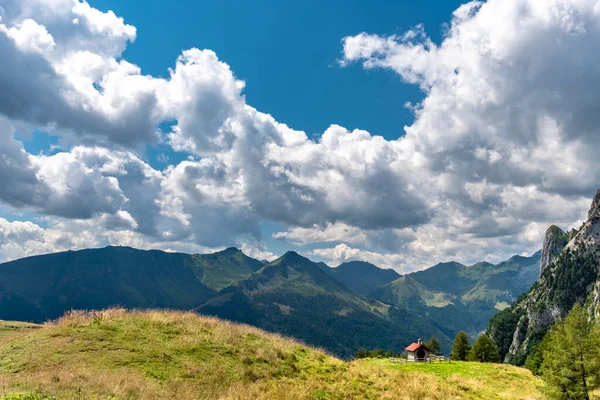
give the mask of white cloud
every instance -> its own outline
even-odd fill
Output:
[[[7,29],[3,26],[7,35],[14,40],[18,48],[24,51],[42,53],[52,50],[55,44],[52,36],[48,32],[45,27],[38,24],[33,19],[27,19],[16,26]]]
[[[295,227],[283,232],[277,232],[273,234],[273,238],[286,240],[293,244],[300,245],[304,245],[312,243],[325,242],[344,242],[354,244],[364,243],[367,239],[366,233],[359,228],[350,226],[342,223],[337,223],[333,224],[329,223],[322,229],[318,224],[308,228],[300,227]]]
[[[451,27],[440,45],[433,43],[419,27],[402,36],[383,37],[365,33],[344,39],[344,65],[359,61],[367,68],[382,68],[392,70],[408,82],[419,84],[427,96],[416,109],[416,119],[399,141],[399,159],[412,165],[409,183],[417,186],[436,208],[430,224],[417,228],[417,239],[406,247],[416,255],[428,255],[432,261],[445,257],[472,260],[465,250],[481,258],[503,256],[518,249],[531,251],[540,246],[542,228],[552,222],[570,226],[581,220],[599,181],[597,154],[600,150],[597,116],[598,92],[589,88],[598,86],[600,79],[593,56],[599,49],[600,29],[600,9],[595,1],[527,0],[492,1],[466,3],[455,12]],[[481,250],[473,249],[475,242]]]
[[[338,265],[344,262],[356,260],[369,262],[383,268],[397,268],[398,265],[404,265],[404,259],[402,255],[398,254],[385,254],[353,248],[343,243],[333,248],[317,249],[310,251],[311,255],[323,258],[327,260],[333,265]],[[399,269],[398,271],[402,273],[410,272],[410,270]]]
[[[600,48],[600,8],[594,0],[493,0],[467,3],[455,11],[449,31],[439,45],[431,41],[421,25],[401,35],[386,37],[366,32],[344,39],[342,66],[360,61],[365,68],[390,70],[425,91],[424,101],[412,107],[416,119],[399,140],[388,140],[359,129],[351,131],[333,124],[315,141],[247,104],[243,92],[245,85],[212,50],[189,49],[183,52],[166,78],[143,75],[139,67],[122,58],[124,49],[136,39],[136,29],[111,12],[104,13],[79,0],[4,0],[0,13],[0,53],[5,61],[0,67],[0,201],[16,209],[41,213],[49,222],[49,228],[4,222],[6,232],[27,232],[35,240],[12,234],[2,250],[5,258],[15,257],[17,243],[39,240],[40,246],[28,245],[32,252],[111,243],[170,249],[215,249],[237,244],[261,259],[273,256],[262,242],[260,223],[266,219],[284,224],[288,229],[273,236],[298,245],[329,243],[333,248],[314,250],[314,255],[337,261],[357,258],[407,271],[450,259],[466,262],[498,261],[513,254],[538,250],[545,226],[555,222],[566,228],[581,221],[600,178],[598,113],[600,77],[594,58]],[[13,135],[43,129],[60,136],[64,151],[51,156],[28,154]],[[174,149],[191,153],[190,159],[158,172],[141,159],[145,144],[161,141]],[[157,127],[160,122],[174,123],[163,135]]]

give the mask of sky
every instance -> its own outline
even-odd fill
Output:
[[[600,45],[600,2],[593,0],[490,0],[486,2],[424,1],[347,1],[343,7],[332,1],[181,1],[170,4],[158,1],[0,0],[0,164],[0,261],[62,250],[119,245],[203,254],[234,246],[259,259],[272,259],[290,249],[331,265],[358,259],[406,273],[451,260],[470,264],[480,261],[499,262],[515,254],[528,255],[540,249],[545,231],[553,223],[567,230],[582,223],[600,180],[598,114],[600,75],[595,61]]]

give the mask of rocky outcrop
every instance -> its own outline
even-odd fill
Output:
[[[599,277],[600,261],[600,189],[592,202],[587,220],[579,230],[573,230],[567,233],[554,226],[550,227],[546,233],[541,262],[541,272],[539,281],[509,309],[505,310],[499,318],[493,318],[487,331],[497,343],[511,343],[504,348],[505,363],[523,364],[531,350],[543,337],[552,325],[564,318],[576,303],[586,304],[591,317],[598,317],[600,313],[600,281]]]
[[[600,190],[598,190],[593,200],[592,205],[589,211],[588,216],[588,220],[591,220],[600,218]]]
[[[544,271],[562,251],[568,243],[568,237],[569,235],[553,224],[546,232],[542,249],[542,254],[540,264],[540,278]]]
[[[600,320],[600,279],[595,285],[593,289],[592,294],[590,298],[589,308],[589,312],[590,318],[596,320]]]

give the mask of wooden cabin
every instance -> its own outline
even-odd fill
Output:
[[[412,362],[429,362],[430,355],[431,351],[424,345],[420,338],[417,343],[413,343],[406,348],[407,354],[407,361]]]

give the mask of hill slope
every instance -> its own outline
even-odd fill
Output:
[[[564,232],[553,226],[549,228],[545,238],[542,270],[540,280],[510,308],[495,316],[490,322],[488,332],[498,345],[501,353],[506,362],[522,365],[534,346],[538,343],[553,324],[565,317],[576,303],[586,304],[591,317],[597,318],[600,307],[600,189],[594,199],[588,215],[588,219],[578,231],[573,231],[567,236]],[[565,246],[564,237],[570,240]]]
[[[0,339],[13,333],[28,330],[38,329],[41,327],[40,325],[22,322],[16,321],[0,321]]]
[[[528,289],[537,279],[541,254],[537,253],[530,257],[515,256],[509,260],[496,265],[488,263],[479,263],[472,266],[466,266],[456,262],[442,263],[423,271],[406,275],[372,292],[370,296],[383,302],[411,311],[423,314],[439,325],[453,333],[463,330],[474,336],[486,328],[490,318],[500,310],[509,306],[517,297]]]
[[[323,264],[325,267],[321,269],[327,272],[337,280],[345,285],[355,292],[362,295],[366,296],[374,290],[400,278],[399,274],[393,270],[389,269],[382,269],[370,263],[361,261],[353,261],[340,264],[337,268],[330,268]]]
[[[177,253],[168,253],[154,250],[146,251],[125,247],[106,247],[108,248],[65,252],[26,258],[0,265],[0,319],[42,322],[59,317],[69,309],[100,309],[115,305],[136,308],[154,308],[191,309],[213,295],[229,283],[246,277],[261,267],[261,263],[246,256],[237,249],[231,249],[211,255],[192,255]]]
[[[255,274],[222,291],[197,309],[202,313],[253,325],[269,331],[278,332],[298,338],[312,345],[322,347],[342,357],[350,357],[360,347],[379,348],[399,351],[419,337],[437,336],[445,347],[449,348],[450,339],[429,320],[420,315],[412,313],[357,295],[325,272],[316,264],[294,252],[288,252],[281,258],[265,266]]]
[[[347,363],[295,342],[253,328],[181,312],[129,312],[114,309],[101,312],[74,313],[34,331],[14,334],[0,344],[0,378],[2,394],[32,394],[52,396],[62,400],[94,399],[98,400],[227,399],[409,399],[416,398],[439,399],[454,398],[477,399],[540,399],[539,383],[528,371],[509,366],[462,363],[447,364],[457,367],[440,373],[416,364],[413,370],[398,370],[395,366],[375,365],[368,361]],[[519,391],[507,391],[506,387],[519,387]]]

